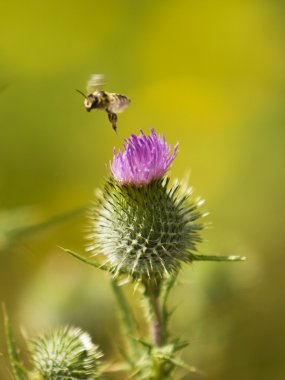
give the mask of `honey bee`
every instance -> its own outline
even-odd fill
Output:
[[[117,120],[118,118],[117,113],[121,112],[128,107],[131,101],[127,96],[116,93],[107,92],[103,90],[104,76],[100,74],[93,74],[87,82],[87,90],[88,96],[79,90],[75,90],[85,97],[84,103],[85,109],[89,112],[93,109],[105,110],[107,112],[109,121],[110,121],[115,132],[117,133]]]

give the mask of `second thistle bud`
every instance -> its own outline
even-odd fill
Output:
[[[31,357],[36,371],[42,380],[82,379],[89,380],[99,379],[99,374],[98,370],[100,363],[100,358],[102,355],[97,346],[93,344],[89,335],[80,329],[66,326],[61,328],[56,329],[33,340],[31,344]]]
[[[147,278],[161,277],[177,272],[183,262],[191,262],[192,253],[196,248],[196,243],[200,241],[199,232],[202,228],[202,224],[197,221],[201,216],[196,202],[189,200],[191,193],[177,184],[171,187],[168,179],[163,177],[177,153],[177,145],[171,155],[171,149],[163,137],[157,136],[153,129],[151,135],[146,137],[142,132],[139,137],[132,135],[130,139],[126,140],[125,151],[115,154],[111,167],[113,177],[107,182],[103,191],[95,206],[91,211],[92,219],[89,250],[96,254],[100,253],[104,255],[112,270],[116,275],[122,272],[130,275],[134,278],[149,277]]]

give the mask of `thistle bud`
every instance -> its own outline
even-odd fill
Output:
[[[146,136],[142,133],[138,136],[133,135],[126,141],[124,152],[114,153],[113,161],[110,165],[112,176],[107,182],[91,211],[91,231],[88,237],[90,242],[88,250],[95,254],[101,254],[105,256],[106,260],[114,274],[125,273],[135,278],[162,278],[178,271],[183,263],[192,261],[192,254],[196,249],[196,243],[201,240],[199,233],[203,225],[197,221],[202,216],[198,209],[198,203],[191,199],[191,191],[183,189],[179,184],[171,186],[168,178],[163,177],[176,156],[178,146],[177,144],[171,154],[171,148],[165,141],[164,137],[158,136],[153,129],[150,136]]]
[[[38,337],[32,341],[30,350],[33,363],[36,371],[40,374],[41,378],[45,380],[80,379],[97,379],[99,375],[100,358],[102,355],[97,346],[93,344],[89,335],[78,328],[70,327],[66,326],[55,330]]]

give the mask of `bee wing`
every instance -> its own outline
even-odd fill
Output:
[[[87,82],[87,93],[90,94],[97,90],[102,90],[105,82],[104,79],[104,75],[102,74],[92,74],[88,81]]]
[[[125,110],[129,105],[131,101],[129,98],[123,95],[113,93],[109,93],[109,101],[108,110],[114,113],[119,113]]]

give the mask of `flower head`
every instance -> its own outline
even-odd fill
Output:
[[[178,272],[183,262],[191,262],[197,243],[201,240],[200,231],[204,226],[198,221],[202,215],[199,210],[199,203],[191,199],[191,191],[182,187],[177,183],[171,187],[169,178],[163,177],[176,156],[178,147],[177,144],[171,154],[171,148],[166,142],[163,136],[158,136],[152,128],[150,136],[145,136],[142,130],[139,136],[131,135],[126,141],[123,152],[115,153],[111,165],[112,177],[108,180],[95,205],[91,211],[91,225],[88,250],[95,254],[103,254],[112,272],[116,275],[122,273],[128,274],[134,279],[157,279]]]
[[[98,369],[100,365],[100,358],[102,355],[97,346],[93,344],[89,335],[78,328],[66,326],[54,330],[36,338],[31,344],[32,361],[36,370],[41,376],[41,378],[46,379],[58,380],[63,379],[95,379],[99,378]]]
[[[153,128],[149,137],[147,136],[141,131],[139,136],[133,135],[128,139],[125,140],[124,151],[116,153],[114,149],[114,154],[113,161],[110,165],[114,179],[121,184],[145,185],[154,180],[159,179],[164,176],[177,154],[178,143],[171,154],[171,147],[166,142],[164,136],[158,136]]]

